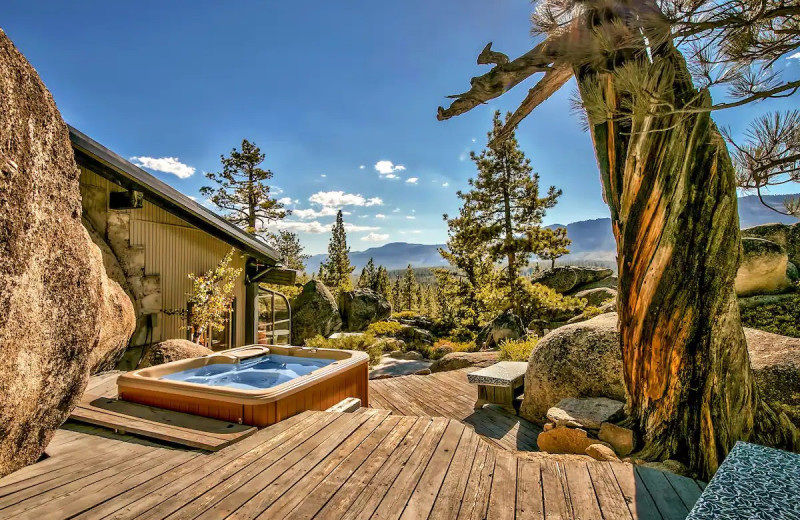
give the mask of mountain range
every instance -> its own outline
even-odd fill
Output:
[[[570,247],[571,253],[558,262],[615,262],[616,246],[612,231],[610,217],[574,222],[566,225],[556,224],[547,227],[551,228],[566,227],[568,237],[573,241]],[[417,244],[402,242],[395,242],[362,251],[350,252],[351,263],[356,266],[357,273],[372,258],[376,265],[383,265],[389,270],[405,268],[409,264],[415,267],[434,267],[448,265],[438,252],[446,244]],[[745,196],[738,199],[740,226],[744,228],[774,222],[791,224],[798,222],[796,218],[780,214],[764,206],[757,196]],[[773,207],[782,208],[783,200],[788,197],[800,197],[800,193],[795,195],[769,195],[762,198]],[[319,254],[311,257],[307,262],[307,272],[316,272],[327,255]]]

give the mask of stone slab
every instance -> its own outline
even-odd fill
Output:
[[[522,384],[524,380],[524,376],[528,366],[527,362],[502,361],[493,365],[468,374],[467,378],[470,383],[475,384],[498,386],[516,386]]]
[[[597,398],[564,398],[558,404],[547,411],[547,418],[557,424],[563,421],[574,421],[586,428],[596,430],[600,428],[602,423],[611,421],[622,413],[625,403],[611,399],[601,397]]]

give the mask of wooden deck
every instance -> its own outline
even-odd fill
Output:
[[[467,373],[475,369],[463,369],[454,371],[437,373],[425,376],[406,376],[370,381],[370,407],[378,409],[387,409],[398,415],[409,415],[441,417],[456,419],[467,424],[488,441],[498,447],[508,450],[537,451],[536,438],[542,430],[536,425],[496,406],[489,405],[479,410],[473,410],[477,397],[477,386],[467,382]]]
[[[484,442],[472,429],[453,419],[389,415],[386,411],[362,409],[357,413],[306,412],[270,427],[217,452],[178,449],[91,426],[68,423],[47,447],[47,459],[0,479],[0,518],[71,518],[223,518],[302,519],[403,518],[407,519],[490,518],[684,519],[702,490],[696,481],[622,463],[562,462],[552,459],[532,460]]]
[[[69,416],[72,420],[104,427],[117,431],[125,432],[195,448],[216,451],[241,440],[257,431],[256,427],[243,425],[117,400],[117,390],[116,381],[121,372],[114,371],[98,375],[92,377],[81,400]]]

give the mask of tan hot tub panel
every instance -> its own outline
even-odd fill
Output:
[[[117,380],[119,398],[136,403],[217,419],[262,427],[273,424],[306,410],[324,410],[349,397],[360,398],[363,406],[368,406],[368,356],[364,352],[328,349],[312,349],[304,347],[251,345],[216,353],[208,356],[177,361],[126,373]],[[226,387],[217,387],[185,382],[158,379],[168,374],[217,363],[235,363],[239,360],[265,354],[264,350],[281,355],[329,359],[336,361],[305,375],[268,389],[244,390]]]

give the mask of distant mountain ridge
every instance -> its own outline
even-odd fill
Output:
[[[611,228],[610,217],[590,220],[578,221],[566,225],[554,224],[546,227],[551,228],[566,227],[568,236],[572,240],[571,253],[560,260],[564,262],[573,261],[588,261],[613,262],[616,254],[616,244]],[[447,265],[437,250],[446,244],[416,244],[401,242],[394,242],[362,251],[350,253],[351,262],[358,271],[372,258],[376,265],[383,265],[389,270],[405,268],[409,264],[415,267],[435,267]],[[757,195],[738,198],[740,222],[741,228],[770,223],[785,223],[790,224],[798,222],[796,218],[780,214],[763,206]],[[769,195],[763,197],[766,202],[776,208],[782,208],[783,200],[788,197],[800,197],[800,193],[793,195]],[[307,262],[307,269],[309,273],[317,271],[321,262],[326,258],[326,254],[319,254],[311,257]]]

